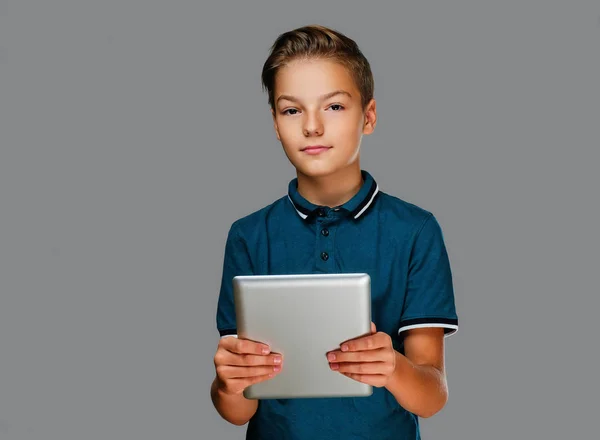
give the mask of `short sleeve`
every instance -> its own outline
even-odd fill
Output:
[[[217,308],[216,319],[217,329],[221,337],[228,336],[237,336],[237,330],[234,299],[233,292],[233,278],[238,275],[252,275],[253,273],[251,262],[246,244],[241,237],[236,223],[234,223],[229,230],[226,242],[224,256],[221,284]]]
[[[446,338],[458,331],[458,319],[456,311],[451,269],[441,227],[432,213],[429,213],[414,241],[409,258],[406,295],[402,311],[398,334],[409,329],[423,327],[443,327]]]

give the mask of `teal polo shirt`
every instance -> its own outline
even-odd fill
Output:
[[[403,331],[419,327],[443,327],[447,338],[458,330],[451,270],[441,228],[433,214],[415,205],[381,191],[372,175],[362,169],[363,183],[359,192],[346,203],[332,208],[313,204],[297,192],[297,178],[290,181],[287,195],[261,209],[235,221],[231,226],[226,241],[221,285],[216,316],[217,328],[221,337],[237,335],[232,283],[234,275],[247,275],[339,273],[368,273],[371,279],[372,319],[378,330],[391,335],[396,350],[403,354]],[[420,438],[418,417],[401,407],[390,392],[383,388],[374,387],[370,397],[344,398],[260,399],[258,410],[249,422],[246,438],[253,440],[326,440],[337,439],[404,440]]]

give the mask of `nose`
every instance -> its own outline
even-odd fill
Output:
[[[319,136],[323,134],[323,125],[319,117],[315,115],[311,116],[307,111],[307,116],[304,121],[303,130],[305,136]]]

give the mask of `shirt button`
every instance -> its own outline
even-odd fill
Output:
[[[321,232],[323,236],[328,236],[329,234],[329,233],[328,229],[325,228],[324,230],[323,228]]]
[[[322,252],[321,255],[322,260],[327,261],[328,259],[328,254],[326,252]]]
[[[320,208],[317,212],[318,216],[323,217],[325,216],[325,214],[324,210]]]

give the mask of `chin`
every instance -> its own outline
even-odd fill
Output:
[[[298,165],[294,165],[297,171],[307,176],[312,177],[322,177],[327,176],[333,174],[341,169],[343,167],[336,166],[333,164],[311,164],[307,167],[306,164],[300,164]]]

